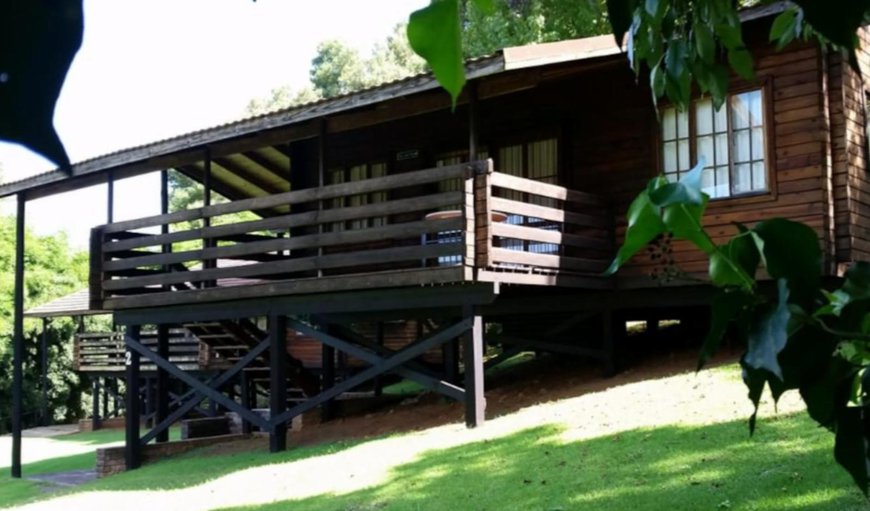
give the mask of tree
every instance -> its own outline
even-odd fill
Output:
[[[405,24],[398,24],[383,42],[377,44],[368,58],[362,58],[358,52],[338,40],[322,41],[318,46],[309,71],[310,83],[296,91],[288,85],[273,89],[267,97],[252,100],[247,106],[246,112],[252,116],[337,96],[352,93],[362,89],[397,80],[425,71],[425,62],[412,51],[405,35],[406,28]]]
[[[85,287],[88,279],[88,253],[74,252],[69,248],[65,234],[38,236],[28,230],[25,234],[26,257],[25,304],[32,307]],[[75,330],[73,322],[67,319],[56,319],[51,322],[48,338],[50,390],[48,408],[53,411],[55,419],[71,419],[79,417],[83,413],[81,399],[84,384],[76,373],[72,371],[72,345],[70,341]],[[14,274],[15,220],[13,216],[0,217],[0,367],[11,367],[12,349],[11,350]],[[35,424],[41,399],[37,350],[41,325],[31,320],[25,323],[26,360],[24,390],[25,424]],[[11,410],[11,372],[3,370],[0,374],[0,410]],[[0,431],[8,431],[10,417],[0,415]]]
[[[491,12],[482,9],[474,2],[466,4],[462,26],[462,44],[464,57],[475,57],[490,54],[505,47],[599,35],[608,33],[610,28],[607,22],[603,2],[596,0],[585,2],[573,0],[497,0]]]

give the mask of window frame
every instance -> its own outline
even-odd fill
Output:
[[[765,144],[764,155],[767,189],[762,191],[753,191],[721,197],[711,197],[708,208],[714,208],[725,203],[729,206],[750,203],[775,201],[777,197],[776,163],[775,130],[775,114],[774,103],[776,99],[773,92],[772,81],[768,78],[755,83],[742,82],[728,87],[726,103],[729,110],[727,116],[729,144],[729,156],[728,160],[729,176],[733,170],[734,162],[732,158],[733,152],[730,107],[730,96],[757,90],[762,93],[762,109],[764,117],[763,135]],[[654,113],[655,119],[653,134],[655,165],[655,175],[664,175],[662,126],[658,114]],[[694,112],[694,104],[705,96],[695,94],[691,99],[689,121],[690,161],[696,161],[697,143],[696,122]],[[672,103],[664,101],[659,104],[659,109],[674,107]]]

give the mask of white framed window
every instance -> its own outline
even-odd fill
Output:
[[[729,94],[724,105],[717,112],[710,98],[695,100],[688,111],[680,112],[674,107],[667,107],[662,110],[661,135],[661,168],[668,180],[677,181],[697,163],[702,155],[706,161],[702,175],[702,189],[713,198],[724,198],[765,192],[769,190],[767,153],[765,131],[766,125],[763,89],[755,89],[743,92]]]

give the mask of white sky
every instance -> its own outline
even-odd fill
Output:
[[[426,0],[110,0],[85,0],[85,38],[70,70],[57,105],[54,123],[73,162],[227,122],[244,116],[244,108],[250,99],[266,95],[273,88],[287,83],[299,88],[307,82],[310,62],[320,41],[336,38],[366,53],[414,10],[428,4]],[[41,234],[66,230],[74,246],[85,249],[90,228],[106,221],[106,186],[99,186],[27,203],[26,224]],[[157,175],[153,174],[116,183],[115,220],[139,217],[160,212]],[[20,147],[0,142],[0,163],[3,181],[15,180],[54,168],[51,164]],[[2,212],[14,212],[14,200],[7,200]]]

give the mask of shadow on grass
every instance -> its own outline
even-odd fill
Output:
[[[673,426],[632,431],[589,440],[562,443],[558,428],[544,427],[523,431],[506,437],[423,454],[419,460],[393,469],[389,480],[377,486],[343,495],[326,494],[303,500],[281,502],[247,509],[274,510],[360,511],[369,510],[494,510],[517,509],[554,510],[684,510],[707,509],[785,510],[848,510],[867,509],[867,503],[843,471],[835,465],[831,455],[832,437],[801,414],[764,421],[753,439],[749,438],[744,421],[701,427]]]
[[[143,467],[134,471],[126,472],[85,484],[77,488],[76,491],[120,490],[138,490],[145,489],[160,490],[190,487],[238,471],[257,466],[291,462],[307,458],[337,453],[359,444],[363,440],[355,440],[292,448],[282,453],[271,453],[261,448],[256,451],[249,451],[230,454],[213,454],[208,447],[194,450]]]

